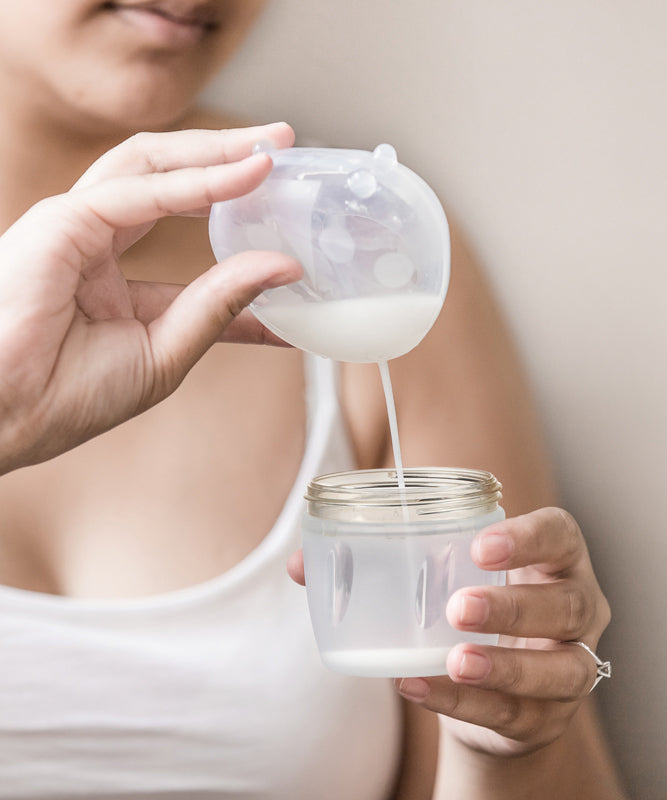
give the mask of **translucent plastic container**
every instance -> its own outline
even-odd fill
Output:
[[[343,361],[376,362],[395,358],[414,348],[431,328],[442,306],[448,285],[450,270],[449,230],[443,208],[433,191],[417,174],[398,162],[394,148],[385,144],[370,151],[322,148],[295,148],[269,151],[274,163],[273,171],[259,187],[245,196],[214,204],[209,219],[209,236],[218,261],[240,251],[261,249],[284,252],[298,259],[304,267],[304,279],[288,286],[265,291],[249,307],[262,323],[287,342],[304,350]]]
[[[406,495],[401,499],[394,470],[359,471],[321,476],[311,480],[306,497],[308,506],[302,525],[307,597],[314,633],[323,662],[329,669],[352,675],[380,677],[432,676],[446,674],[446,658],[451,647],[462,641],[497,645],[496,635],[460,632],[449,625],[445,611],[450,594],[465,586],[504,584],[505,573],[480,570],[471,560],[470,545],[478,530],[505,517],[500,504],[501,486],[492,474],[479,471],[443,469],[406,469]]]

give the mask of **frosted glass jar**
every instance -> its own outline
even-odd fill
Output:
[[[480,570],[472,561],[469,546],[479,529],[505,518],[500,504],[502,486],[490,472],[437,468],[405,470],[406,492],[401,498],[395,470],[354,471],[316,477],[310,482],[306,495],[307,507],[302,526],[307,597],[315,637],[324,664],[332,670],[352,675],[383,677],[429,676],[446,674],[446,657],[453,644],[463,641],[497,645],[496,635],[462,632],[450,627],[445,612],[447,601],[454,591],[471,585],[503,585],[505,573]]]

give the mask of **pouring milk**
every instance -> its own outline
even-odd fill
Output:
[[[387,362],[414,349],[437,319],[449,282],[450,256],[449,230],[444,212],[435,194],[419,176],[398,162],[393,147],[381,144],[373,152],[304,147],[270,152],[275,166],[263,184],[247,195],[213,205],[208,230],[217,260],[247,249],[281,250],[301,261],[305,275],[297,283],[264,292],[249,307],[265,326],[289,343],[301,349],[336,360],[360,363],[378,363],[386,399],[398,479],[402,489],[402,469],[395,411]]]

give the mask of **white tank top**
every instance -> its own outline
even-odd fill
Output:
[[[321,664],[308,618],[305,591],[290,581],[284,568],[287,556],[300,546],[300,520],[306,483],[316,474],[351,468],[354,464],[337,398],[334,363],[309,356],[306,360],[308,423],[305,451],[297,479],[272,530],[256,549],[232,569],[210,581],[186,589],[132,600],[72,599],[0,586],[0,796],[1,800],[149,799],[154,800],[260,800],[386,800],[391,790],[399,757],[401,726],[399,700],[389,681],[346,677],[326,670]]]

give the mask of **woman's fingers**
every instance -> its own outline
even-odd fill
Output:
[[[146,327],[164,312],[185,288],[184,284],[176,284],[142,281],[128,281],[128,288],[134,311],[134,317]],[[277,346],[288,346],[286,342],[271,332],[247,309],[243,309],[229,324],[219,337],[219,341],[231,343],[263,344]]]
[[[222,333],[218,341],[228,343],[258,344],[271,346],[288,348],[292,346],[262,324],[249,309],[243,309],[239,315],[235,317]]]
[[[533,747],[553,740],[560,734],[577,707],[577,703],[557,703],[549,700],[520,697],[511,694],[454,683],[449,677],[435,678],[411,678],[395,679],[395,685],[401,695],[440,714],[489,729],[516,742],[530,743]]]
[[[216,265],[183,289],[173,300],[163,313],[147,326],[155,369],[155,383],[152,391],[159,400],[172,390],[209,347],[219,339],[223,331],[241,311],[250,302],[264,289],[276,287],[300,279],[302,272],[300,265],[293,258],[280,253],[254,251],[237,254]],[[148,402],[155,402],[157,398],[151,397]]]
[[[106,153],[93,164],[75,184],[74,188],[84,188],[107,178],[158,172],[165,172],[186,167],[201,167],[237,161],[250,156],[254,145],[260,141],[268,141],[277,148],[291,147],[294,141],[294,133],[291,127],[285,123],[280,122],[262,126],[224,130],[188,130],[165,133],[138,133]]]
[[[451,625],[461,630],[497,633],[518,637],[548,638],[556,641],[578,639],[596,642],[609,621],[609,609],[595,578],[582,534],[574,519],[565,511],[555,508],[546,508],[487,527],[473,541],[471,551],[473,559],[483,569],[508,569],[508,585],[504,587],[471,587],[457,591],[449,600],[446,614]]]
[[[165,173],[111,178],[71,194],[60,195],[61,202],[69,203],[76,209],[91,211],[103,222],[113,230],[144,224],[169,215],[175,215],[209,206],[213,203],[242,195],[257,187],[270,172],[272,165],[270,157],[265,154],[258,154],[237,162],[217,166],[185,168]]]
[[[580,648],[576,648],[563,644],[554,645],[553,649],[543,650],[521,649],[460,644],[453,648],[448,655],[447,668],[449,676],[456,682],[519,696],[570,702],[581,700],[588,694],[596,678],[596,666],[594,660]]]
[[[303,559],[303,550],[298,550],[290,555],[287,562],[287,571],[291,579],[298,584],[305,586],[305,577]]]
[[[585,542],[578,525],[571,515],[559,508],[543,508],[525,515],[514,517],[487,527],[476,536],[471,547],[472,558],[481,568],[491,570],[509,570],[529,566],[536,566],[545,574],[557,576],[575,566],[587,553]]]
[[[596,616],[596,598],[586,585],[572,579],[561,579],[551,583],[512,585],[501,587],[475,587],[458,590],[450,599],[447,605],[447,618],[451,625],[460,630],[503,634],[518,637],[547,638],[559,641],[583,638],[591,632]]]

